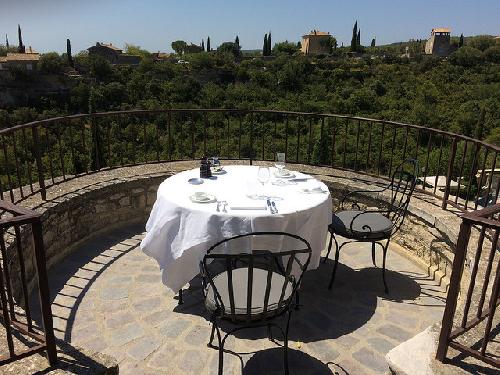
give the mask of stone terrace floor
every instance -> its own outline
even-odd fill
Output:
[[[207,347],[211,327],[204,310],[199,282],[196,278],[184,293],[185,304],[178,306],[174,294],[163,286],[159,269],[155,261],[142,253],[139,247],[143,234],[143,226],[131,226],[113,231],[87,242],[49,272],[56,336],[77,345],[112,355],[119,361],[120,374],[216,374],[218,358],[216,350]],[[383,356],[393,347],[410,338],[441,318],[445,301],[444,288],[423,270],[400,254],[403,250],[394,245],[390,248],[387,259],[389,295],[384,295],[380,269],[373,268],[369,245],[353,244],[343,249],[333,291],[328,291],[327,286],[333,262],[322,263],[319,269],[308,272],[304,278],[300,299],[301,309],[293,312],[291,321],[289,362],[292,374],[383,374],[389,371]],[[270,342],[264,330],[245,330],[228,339],[225,348],[230,351],[225,354],[224,374],[282,374],[282,355],[279,334],[275,333],[278,343]]]

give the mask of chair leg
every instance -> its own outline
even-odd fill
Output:
[[[291,315],[291,311],[289,311],[288,314],[287,321],[284,334],[284,341],[283,345],[284,351],[284,369],[285,375],[289,375],[288,353],[288,336],[289,326]]]
[[[335,277],[336,272],[338,264],[339,254],[340,249],[338,244],[336,240],[335,239],[336,250],[335,254],[334,265],[330,282],[328,288],[330,290],[331,290]]]
[[[274,341],[273,340],[272,328],[271,325],[269,325],[267,326],[268,332],[268,338],[270,341]]]
[[[183,303],[183,292],[182,287],[179,291],[178,296],[178,305],[182,305]]]
[[[221,338],[220,330],[219,330],[218,326],[215,325],[216,329],[219,347],[218,348],[219,359],[218,368],[218,375],[223,375],[223,356],[224,352],[223,350],[224,342]],[[214,319],[214,324],[216,324],[215,321]]]
[[[382,274],[383,280],[385,293],[387,294],[389,293],[387,285],[385,276],[386,258],[388,248],[390,240],[387,240],[387,242],[385,246],[383,248],[383,257]]]
[[[298,310],[300,309],[299,304],[299,293],[300,292],[296,291],[295,296],[296,301],[295,302],[295,310],[299,311]]]
[[[327,263],[326,262],[329,256],[331,249],[332,245],[333,235],[330,231],[329,234],[330,232],[330,238],[328,248],[328,250],[323,262],[323,263]]]
[[[374,242],[372,242],[372,250],[371,248],[372,254],[372,261],[374,266],[376,267],[376,262],[375,251],[376,243]]]
[[[214,346],[213,347],[213,342],[215,331],[215,324],[216,323],[212,322],[212,328],[209,342],[207,346],[213,348]]]

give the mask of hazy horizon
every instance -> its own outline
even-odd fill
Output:
[[[224,0],[205,1],[195,0],[188,3],[154,0],[139,3],[131,0],[89,0],[85,2],[74,0],[26,0],[10,1],[0,0],[0,44],[5,44],[5,34],[8,34],[10,45],[17,45],[17,25],[21,24],[24,44],[40,52],[56,51],[65,52],[67,38],[71,39],[73,52],[84,50],[99,41],[122,47],[127,43],[138,45],[150,51],[171,52],[171,42],[178,39],[198,44],[209,35],[213,49],[225,41],[231,41],[238,35],[243,50],[261,49],[264,34],[271,30],[273,43],[286,40],[296,42],[301,40],[301,36],[313,29],[329,32],[337,38],[339,45],[350,43],[352,27],[356,19],[361,30],[361,43],[368,46],[372,38],[376,38],[377,45],[386,44],[412,39],[427,39],[433,27],[450,27],[453,35],[476,35],[485,34],[496,35],[500,33],[498,19],[500,12],[500,2],[488,0],[468,1],[455,1],[447,0],[436,2],[426,0],[408,3],[393,0],[375,4],[367,0],[359,0],[355,2],[331,2],[311,7],[305,2],[277,0],[273,1],[255,0],[251,2],[237,3]]]

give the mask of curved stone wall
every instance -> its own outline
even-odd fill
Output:
[[[178,171],[194,167],[197,163],[189,162],[178,162],[116,169],[76,178],[49,189],[47,201],[40,201],[39,197],[33,197],[23,201],[23,205],[34,209],[42,213],[42,217],[45,249],[50,278],[50,268],[73,251],[80,243],[114,227],[135,222],[145,222],[156,198],[156,192],[160,183],[167,177]],[[430,272],[439,272],[439,278],[451,271],[452,251],[458,232],[459,219],[455,213],[441,210],[438,200],[418,192],[411,202],[409,215],[399,234],[393,240],[401,246],[400,250],[428,267]],[[293,168],[314,175],[325,182],[330,188],[334,202],[334,208],[338,203],[338,198],[348,191],[359,189],[373,188],[374,184],[383,184],[382,180],[337,170],[299,165],[294,165]],[[388,198],[383,195],[374,196],[365,194],[359,197],[364,204],[371,207]],[[27,276],[30,281],[30,292],[35,285],[33,262],[27,262]],[[32,246],[27,233],[24,233],[24,251],[31,254]],[[20,298],[20,282],[13,282],[16,296]],[[28,253],[26,259],[33,258]]]

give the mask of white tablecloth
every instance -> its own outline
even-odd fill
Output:
[[[306,181],[298,181],[295,185],[279,186],[271,184],[275,177],[263,188],[257,181],[258,166],[225,166],[226,173],[214,179],[205,179],[202,185],[192,185],[188,183],[189,178],[199,177],[199,169],[185,171],[168,178],[160,184],[155,203],[146,226],[147,233],[141,244],[141,249],[157,261],[162,272],[162,282],[175,292],[185,285],[199,273],[199,263],[210,246],[223,239],[246,233],[258,231],[280,231],[299,235],[308,241],[313,249],[309,270],[319,267],[320,255],[325,246],[327,227],[331,220],[332,204],[329,192],[309,194],[300,190],[319,187],[326,191],[329,189],[321,182],[306,175],[294,171],[296,178],[306,178]],[[269,210],[231,210],[231,206],[252,206],[265,205],[266,201],[252,199],[247,196],[257,193],[274,197],[279,214],[271,214]],[[193,203],[189,197],[196,192],[203,192],[215,195],[218,200],[228,201],[227,213],[216,211],[217,203]],[[276,244],[276,250],[281,250],[281,244]],[[271,168],[272,177],[275,169]]]

